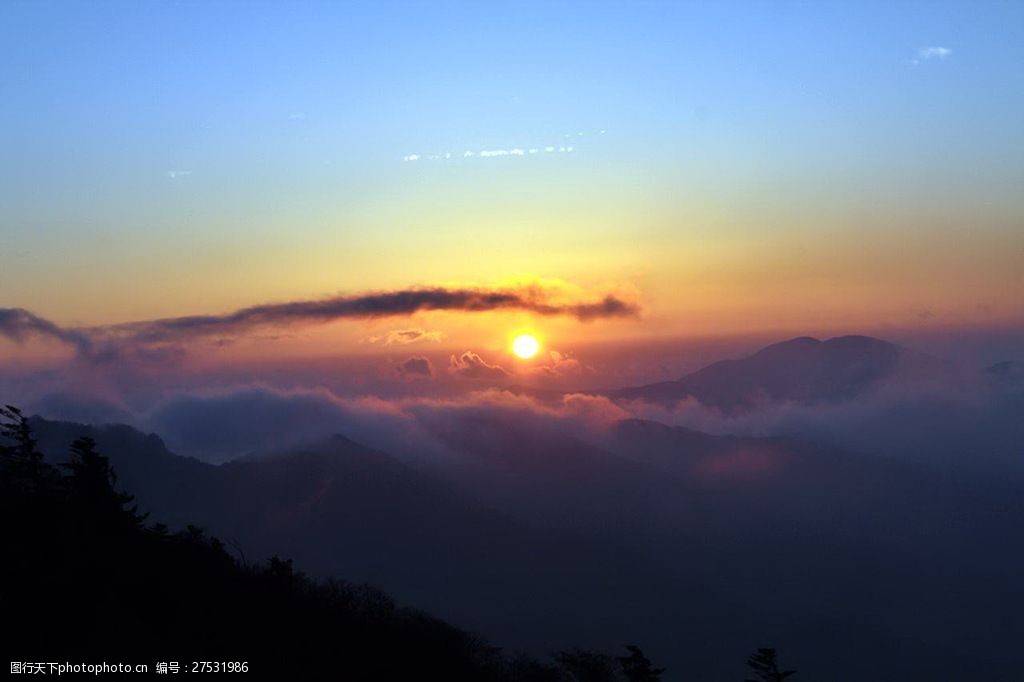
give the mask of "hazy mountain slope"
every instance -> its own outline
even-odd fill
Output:
[[[937,641],[949,652],[945,670],[984,670],[991,680],[1012,667],[1005,631],[989,620],[994,604],[1010,610],[1024,606],[1011,565],[1024,570],[1024,543],[1013,531],[1014,524],[1024,522],[1024,505],[1017,482],[847,451],[794,439],[720,436],[631,419],[618,424],[599,447],[558,431],[535,431],[480,417],[457,424],[442,422],[433,433],[470,458],[459,483],[496,503],[507,514],[601,537],[611,554],[628,557],[615,591],[620,622],[646,612],[648,626],[638,625],[652,651],[671,651],[674,641],[698,642],[703,656],[730,655],[723,647],[766,630],[825,672],[825,651],[834,656],[851,640],[881,651],[891,676],[880,676],[868,661],[851,662],[845,674],[828,679],[930,679],[922,662]],[[965,626],[987,635],[964,639]]]
[[[746,358],[720,361],[677,380],[612,391],[608,394],[615,399],[634,400],[671,404],[691,397],[703,404],[727,412],[739,412],[775,402],[788,401],[808,404],[840,401],[858,396],[897,376],[908,378],[925,376],[943,371],[943,363],[933,358],[878,339],[862,336],[844,336],[822,341],[808,337],[800,337],[766,347]]]
[[[1024,542],[1017,530],[1024,521],[1024,500],[1015,481],[992,479],[783,439],[716,436],[651,422],[624,421],[595,444],[557,429],[531,428],[518,421],[477,413],[427,424],[431,435],[462,455],[460,466],[422,471],[343,438],[291,452],[214,467],[171,455],[158,440],[120,427],[93,431],[145,508],[153,501],[240,544],[256,557],[280,551],[317,573],[370,580],[401,599],[514,647],[613,646],[636,639],[660,662],[707,680],[732,679],[720,662],[741,659],[750,648],[770,642],[791,653],[809,679],[927,680],[953,672],[991,680],[1011,680],[1003,673],[1022,663],[1012,643],[1024,632],[1002,616],[1024,608],[1017,575],[1024,570]],[[35,421],[48,445],[89,427]],[[853,643],[873,652],[871,657],[847,661],[837,673],[835,663]],[[945,651],[941,663],[930,655],[938,647]]]
[[[570,646],[592,642],[615,644],[631,637],[628,622],[615,627],[616,636],[608,636],[606,607],[593,597],[617,588],[624,570],[623,560],[609,556],[606,545],[574,534],[515,521],[485,506],[439,478],[340,436],[300,450],[213,466],[169,453],[159,438],[124,426],[92,427],[33,418],[41,448],[52,461],[63,461],[69,439],[89,434],[109,456],[125,488],[135,493],[141,509],[173,525],[197,523],[257,560],[275,553],[293,558],[312,574],[371,582],[402,601],[497,638],[511,646]]]

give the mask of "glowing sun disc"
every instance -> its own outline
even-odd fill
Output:
[[[537,339],[533,335],[524,334],[516,337],[513,341],[512,346],[512,350],[515,355],[523,359],[528,359],[533,357],[539,351],[540,345]]]

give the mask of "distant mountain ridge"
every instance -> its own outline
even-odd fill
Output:
[[[896,376],[926,376],[943,370],[945,363],[935,358],[880,339],[866,336],[840,336],[823,341],[810,337],[799,337],[768,346],[745,358],[719,361],[679,379],[612,391],[608,395],[615,400],[637,400],[670,405],[689,398],[726,413],[736,413],[779,402],[815,403],[844,401],[867,392]]]
[[[591,441],[567,429],[501,413],[474,411],[457,418],[426,421],[429,436],[459,455],[425,467],[339,436],[281,452],[262,453],[217,466],[174,455],[159,438],[124,426],[92,426],[32,419],[40,448],[54,462],[66,461],[68,439],[91,435],[118,471],[119,484],[136,495],[140,508],[174,527],[198,524],[251,556],[286,555],[311,573],[379,585],[400,600],[519,649],[638,640],[671,669],[697,672],[669,679],[723,679],[721,661],[733,659],[765,632],[797,654],[807,672],[828,670],[851,640],[880,652],[891,676],[878,678],[874,657],[840,675],[809,675],[815,679],[945,679],[951,669],[967,679],[1008,680],[1000,671],[1020,670],[1019,635],[992,614],[1024,609],[1018,578],[1024,558],[1019,528],[1024,512],[1017,478],[983,476],[780,437],[717,435],[641,419],[622,420]],[[887,346],[853,341],[854,348],[868,348],[866,369],[851,363],[848,375],[870,386]],[[828,342],[801,340],[768,348],[755,358],[819,352]],[[983,635],[963,643],[964,623]],[[933,663],[936,646],[954,653]],[[695,643],[681,656],[681,640]]]
[[[382,587],[403,603],[412,604],[481,631],[538,599],[564,599],[575,608],[614,572],[595,561],[601,548],[582,545],[564,533],[534,528],[479,502],[446,480],[340,435],[302,447],[249,456],[217,466],[171,453],[156,434],[145,434],[125,425],[92,426],[33,417],[30,421],[49,462],[65,462],[68,439],[91,436],[116,469],[120,485],[136,494],[140,509],[176,528],[197,523],[253,557],[288,556],[315,576],[337,576]],[[592,557],[590,574],[582,576],[575,558],[583,553]],[[534,585],[528,575],[555,576],[550,584]],[[560,586],[572,581],[579,584],[568,595]],[[494,580],[502,581],[503,589],[494,591]],[[458,585],[458,590],[443,591],[444,585]]]
[[[40,450],[54,463],[64,462],[68,439],[91,436],[110,459],[124,488],[136,491],[142,509],[174,525],[189,523],[210,524],[211,530],[263,554],[278,553],[296,557],[312,570],[361,578],[378,573],[375,545],[380,537],[414,555],[428,547],[447,546],[454,551],[485,537],[501,537],[515,545],[516,525],[499,514],[473,501],[431,474],[414,469],[386,453],[369,448],[340,435],[304,447],[234,460],[217,466],[172,453],[156,434],[145,434],[125,425],[94,426],[34,418],[29,420],[38,436]],[[332,565],[321,558],[306,556],[312,547],[330,537],[345,537],[352,551],[345,554],[343,565]]]

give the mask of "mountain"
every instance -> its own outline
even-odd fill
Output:
[[[843,336],[822,341],[809,337],[801,337],[765,347],[747,358],[720,361],[676,380],[611,391],[608,395],[616,400],[638,400],[669,405],[690,398],[726,413],[736,413],[779,402],[793,402],[807,404],[844,401],[865,393],[896,377],[919,378],[944,370],[942,361],[882,340],[865,336]]]
[[[51,461],[63,461],[68,436],[93,435],[114,463],[122,484],[154,518],[178,526],[194,522],[256,559],[275,554],[291,557],[312,575],[372,582],[403,603],[422,608],[512,648],[540,653],[577,645],[605,650],[635,640],[672,671],[665,680],[733,680],[742,673],[721,666],[771,642],[798,660],[808,679],[926,680],[959,677],[1011,681],[1024,661],[1016,646],[1022,630],[1002,616],[1024,608],[1018,577],[1024,566],[1024,541],[1016,530],[1024,520],[1024,502],[1016,478],[997,479],[783,438],[719,436],[650,421],[624,420],[604,431],[580,433],[509,413],[478,410],[427,422],[428,434],[452,451],[452,459],[418,467],[343,437],[215,466],[176,456],[157,438],[122,426],[100,427],[32,420]],[[849,658],[850,647],[871,651],[871,656]]]
[[[179,531],[139,514],[92,437],[78,437],[69,446],[70,462],[60,468],[44,460],[30,425],[17,409],[0,409],[0,542],[17,553],[0,564],[0,599],[8,626],[4,644],[29,663],[12,662],[12,672],[99,674],[103,669],[125,672],[258,672],[263,677],[386,682],[424,678],[471,682],[551,682],[576,678],[583,669],[592,682],[614,682],[624,679],[659,679],[651,662],[637,646],[626,647],[626,656],[577,649],[554,654],[552,663],[521,655],[508,655],[477,636],[417,610],[396,606],[388,594],[336,578],[315,581],[293,567],[293,561],[274,556],[265,562],[234,556],[220,539],[191,524]],[[155,440],[119,426],[94,430],[122,443],[149,444],[153,451],[137,458],[152,463],[160,445]],[[353,452],[354,466],[342,465],[342,471],[372,470],[375,454],[342,439],[341,450]],[[53,440],[58,432],[81,432],[82,426],[51,423],[44,437]]]
[[[91,426],[34,418],[30,421],[49,462],[65,462],[69,439],[92,436],[118,472],[118,484],[135,494],[141,510],[174,527],[196,524],[245,552],[246,557],[288,556],[315,577],[335,576],[380,587],[400,601],[490,635],[512,646],[526,647],[556,640],[566,646],[582,643],[566,637],[582,614],[595,613],[591,598],[615,584],[619,563],[607,560],[605,546],[570,533],[510,517],[431,472],[420,470],[340,435],[302,448],[213,465],[170,453],[159,437],[121,425]]]

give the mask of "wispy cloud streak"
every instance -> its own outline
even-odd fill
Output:
[[[52,338],[72,346],[83,355],[91,355],[98,346],[109,354],[119,346],[133,346],[135,350],[153,345],[179,343],[202,337],[240,335],[259,327],[278,327],[324,323],[346,319],[365,319],[405,316],[424,311],[449,311],[471,313],[505,310],[521,310],[544,316],[571,316],[581,321],[636,316],[640,310],[638,305],[613,295],[590,301],[565,301],[545,287],[534,285],[503,289],[427,287],[253,306],[220,315],[194,315],[97,327],[67,329],[19,308],[0,309],[0,335],[19,343],[34,335]]]
[[[436,330],[427,330],[415,328],[408,329],[390,330],[386,334],[371,336],[366,339],[367,343],[376,344],[381,343],[386,346],[397,345],[406,345],[422,341],[426,341],[439,342],[444,340],[445,335],[442,331]]]
[[[91,352],[93,345],[89,335],[83,331],[71,329],[66,329],[50,321],[40,317],[23,308],[0,308],[0,337],[5,337],[15,342],[22,343],[34,336],[55,340],[73,347],[79,352],[84,354]]]
[[[554,303],[542,287],[501,290],[433,287],[401,290],[248,307],[223,315],[200,315],[161,319],[109,327],[109,331],[124,333],[142,341],[166,341],[198,336],[238,333],[259,326],[283,326],[305,323],[322,323],[343,319],[363,319],[409,315],[423,311],[442,311],[481,312],[500,310],[522,310],[545,316],[567,315],[585,321],[596,319],[635,316],[639,311],[638,306],[610,294],[596,302]]]
[[[421,153],[413,153],[402,156],[403,162],[432,161],[448,161],[464,159],[490,159],[511,157],[518,158],[550,154],[566,154],[575,152],[577,147],[564,143],[556,145],[510,147],[475,149],[466,149],[460,152],[449,151],[442,153],[427,154]],[[581,131],[576,133],[563,135],[566,140],[585,137],[587,133]],[[607,132],[602,129],[591,135],[596,136],[603,135]]]

